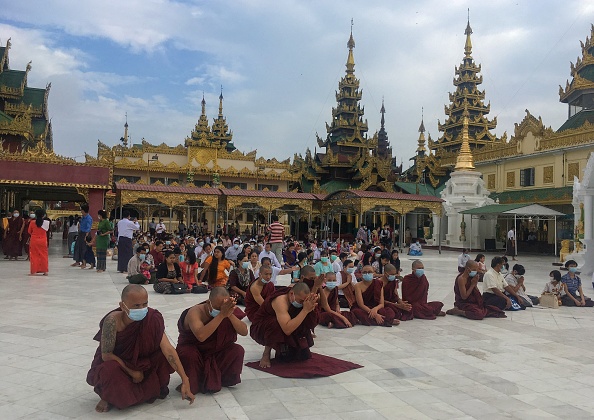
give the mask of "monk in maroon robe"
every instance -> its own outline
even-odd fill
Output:
[[[272,274],[272,268],[269,266],[264,266],[260,268],[259,278],[252,282],[246,291],[245,302],[245,313],[250,320],[253,320],[256,313],[267,297],[275,292],[275,285],[271,282]]]
[[[383,284],[384,300],[384,306],[393,310],[395,314],[396,319],[403,321],[411,320],[414,318],[412,306],[411,304],[401,299],[398,294],[398,281],[397,268],[391,264],[384,265],[384,272],[381,278]]]
[[[400,321],[396,319],[394,311],[390,308],[384,307],[384,301],[383,284],[381,280],[374,278],[374,270],[372,266],[367,265],[362,268],[362,281],[357,283],[354,287],[355,289],[356,302],[351,309],[351,311],[360,324],[368,326],[375,325],[390,327],[393,325],[398,325]]]
[[[341,311],[338,299],[338,284],[335,273],[331,272],[325,274],[325,281],[326,287],[320,291],[320,295],[323,295],[320,305],[321,310],[319,316],[319,324],[331,328],[337,328],[339,329],[352,327],[356,323],[356,319],[350,311]]]
[[[16,260],[22,255],[23,247],[23,233],[25,226],[25,221],[18,210],[14,210],[13,215],[8,221],[8,225],[7,229],[4,233],[3,244],[5,243],[4,252],[9,260],[12,259]]]
[[[265,368],[271,366],[271,349],[276,350],[276,360],[282,361],[305,360],[311,358],[310,347],[314,344],[311,331],[318,323],[318,313],[316,309],[319,297],[317,294],[310,293],[310,289],[305,282],[298,282],[291,288],[283,288],[276,291],[266,299],[255,315],[250,330],[251,337],[258,343],[266,347],[260,361],[260,366]]]
[[[424,273],[424,266],[421,260],[415,260],[412,264],[412,273],[405,276],[402,281],[402,299],[411,304],[415,318],[433,320],[438,316],[444,316],[447,314],[442,311],[443,303],[438,301],[427,302],[428,297],[429,283]]]
[[[464,271],[457,276],[454,286],[455,300],[454,307],[446,312],[449,315],[459,315],[474,320],[481,320],[487,317],[506,318],[504,311],[495,306],[485,304],[482,295],[477,286],[480,277],[478,274],[478,263],[473,260],[469,260],[466,264]]]
[[[238,334],[246,337],[248,333],[247,325],[234,315],[236,301],[224,287],[216,287],[210,290],[209,299],[186,310],[182,313],[178,322],[179,335],[177,347],[178,354],[190,381],[190,389],[192,393],[211,393],[220,391],[223,386],[227,387],[235,385],[241,382],[240,376],[242,371],[245,349],[236,343]]]
[[[171,372],[176,371],[182,379],[181,393],[183,399],[189,399],[191,404],[194,400],[194,396],[190,391],[190,384],[177,353],[164,333],[164,321],[160,312],[148,307],[148,294],[141,285],[130,284],[123,289],[120,307],[106,315],[100,322],[100,329],[94,339],[101,342],[87,376],[87,383],[92,386],[101,399],[96,408],[96,412],[107,412],[112,406],[121,409],[145,402],[151,403],[158,398],[165,398],[169,391],[168,386]]]

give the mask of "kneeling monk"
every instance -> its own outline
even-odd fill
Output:
[[[325,273],[325,281],[326,287],[320,291],[320,297],[324,296],[320,303],[321,309],[319,320],[319,324],[331,328],[349,328],[353,326],[354,320],[353,314],[348,311],[341,311],[338,299],[338,283],[334,272]]]
[[[428,296],[429,283],[424,273],[424,266],[421,260],[415,260],[412,264],[412,273],[405,276],[402,281],[402,299],[411,304],[415,318],[432,320],[439,316],[444,316],[447,314],[442,311],[443,303],[437,301],[427,302]]]
[[[260,362],[260,366],[265,368],[271,366],[271,348],[276,350],[276,358],[282,361],[303,360],[311,358],[310,347],[314,345],[311,331],[318,323],[318,313],[317,309],[318,295],[311,293],[308,285],[300,281],[291,288],[284,288],[276,291],[266,299],[255,315],[250,330],[251,337],[258,343],[266,347]]]
[[[383,284],[384,302],[384,306],[393,310],[395,314],[396,319],[403,321],[411,320],[414,318],[413,314],[412,305],[400,298],[398,294],[398,287],[397,268],[391,264],[384,265],[384,273],[381,279]]]
[[[493,305],[486,305],[480,292],[477,286],[480,276],[477,275],[478,271],[478,263],[473,260],[468,260],[464,268],[464,271],[457,276],[454,286],[455,299],[454,308],[447,311],[447,315],[459,315],[474,320],[481,320],[486,317],[491,317],[506,318],[504,311]]]
[[[222,385],[226,387],[235,385],[241,382],[240,375],[242,371],[244,355],[244,348],[236,343],[238,333],[245,337],[248,332],[247,325],[236,317],[234,313],[236,302],[224,287],[216,287],[210,290],[209,299],[182,312],[178,322],[179,335],[177,349],[181,361],[189,377],[191,393],[209,393],[221,391]]]
[[[100,329],[94,339],[101,342],[87,376],[87,383],[92,386],[101,399],[95,410],[99,412],[107,412],[112,405],[120,409],[144,402],[152,402],[158,398],[165,398],[169,391],[168,386],[171,372],[175,370],[182,379],[181,391],[183,399],[189,399],[191,404],[195,399],[190,390],[190,383],[177,354],[164,332],[164,321],[160,312],[148,307],[148,294],[141,285],[131,284],[123,289],[119,308],[110,312],[100,321]]]
[[[245,312],[249,320],[253,320],[256,313],[267,297],[275,292],[275,285],[271,281],[273,272],[271,266],[261,266],[259,274],[259,278],[252,282],[246,290],[245,303]]]
[[[372,266],[367,265],[362,268],[362,281],[357,283],[354,287],[355,291],[356,303],[352,306],[351,311],[357,319],[359,323],[366,326],[377,325],[389,327],[393,325],[398,325],[400,321],[395,318],[395,314],[392,309],[384,307],[384,293],[382,281],[374,278],[374,270]]]

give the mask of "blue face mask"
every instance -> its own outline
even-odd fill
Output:
[[[303,304],[296,301],[296,300],[292,300],[294,301],[291,301],[291,303],[295,308],[299,308],[299,309],[303,307]]]
[[[139,258],[141,261],[145,261],[146,257],[146,255],[144,254],[139,254]]]
[[[418,277],[422,277],[424,274],[424,269],[416,269],[415,271],[415,275]]]
[[[209,303],[211,307],[211,311],[209,312],[210,316],[214,318],[215,317],[220,314],[220,310],[214,309],[209,300]]]
[[[322,263],[327,263],[329,259],[327,258],[329,257],[321,257],[320,259]]]
[[[568,270],[570,271],[568,272],[575,273],[578,271],[577,267],[571,267]]]
[[[169,245],[172,243],[169,241],[164,242],[167,244],[165,245]]]
[[[266,280],[262,278],[260,278],[260,281],[265,284],[269,283],[270,280]]]
[[[469,274],[470,277],[473,277],[477,275],[477,271],[470,271]]]
[[[373,279],[373,273],[364,273],[362,276],[363,280],[366,281],[372,281]]]
[[[334,289],[336,286],[337,288],[338,282],[334,281],[335,282],[326,282],[326,287],[330,290]]]
[[[148,313],[148,307],[144,308],[136,309],[130,309],[124,304],[128,310],[128,317],[133,321],[140,321],[144,319]]]
[[[336,255],[332,255],[330,258],[333,263],[338,257]]]
[[[394,281],[396,279],[396,275],[388,275],[387,277],[388,281]]]
[[[249,270],[250,263],[248,261],[244,261],[243,263],[242,261],[242,268],[247,270],[248,268]]]
[[[182,262],[185,260],[184,256],[182,255],[179,256],[179,261]]]
[[[239,244],[234,244],[233,247],[234,249],[238,249],[239,248]]]
[[[350,274],[351,274],[355,272],[355,268],[354,267],[350,267],[346,269],[346,272]]]

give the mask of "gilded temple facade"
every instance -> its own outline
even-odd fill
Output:
[[[9,67],[9,52],[12,45],[9,38],[4,46],[0,46],[0,141],[3,149],[15,152],[19,152],[36,147],[40,142],[47,150],[52,150],[53,146],[51,123],[48,116],[48,108],[47,104],[51,83],[44,88],[35,88],[27,86],[27,78],[32,67],[30,61],[27,65],[25,70],[14,70]]]

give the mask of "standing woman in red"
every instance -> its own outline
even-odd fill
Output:
[[[35,275],[38,273],[48,274],[48,250],[47,233],[50,227],[50,223],[48,220],[44,220],[45,212],[41,209],[37,209],[35,212],[35,222],[31,222],[28,228],[28,232],[30,236],[29,246],[30,258],[30,275]]]

